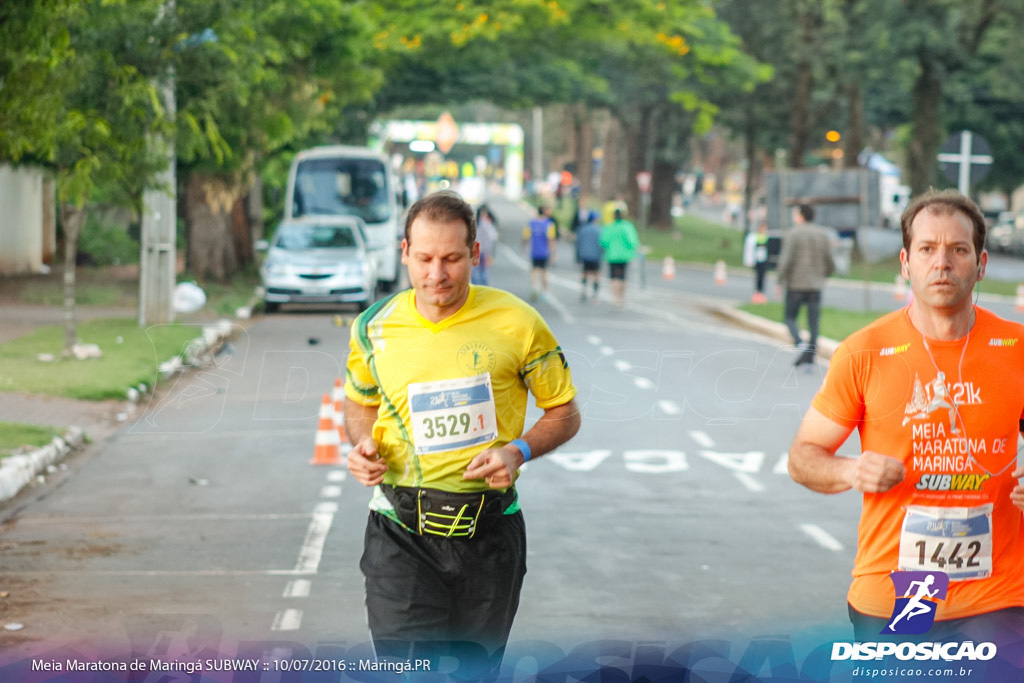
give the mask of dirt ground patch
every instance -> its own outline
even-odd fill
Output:
[[[76,293],[82,305],[88,305],[89,300],[82,301],[83,296],[101,289],[105,291],[106,305],[121,305],[130,306],[136,303],[138,295],[139,268],[137,264],[97,268],[93,267],[80,267],[75,270]],[[64,276],[63,266],[56,266],[46,273],[0,276],[0,304],[62,304]]]

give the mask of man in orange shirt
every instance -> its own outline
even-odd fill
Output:
[[[900,256],[904,276],[909,278],[914,296],[911,305],[887,315],[849,337],[836,349],[823,385],[804,418],[789,452],[789,472],[795,481],[817,492],[836,493],[852,489],[863,493],[858,549],[847,601],[857,640],[879,641],[879,634],[923,633],[907,629],[913,619],[900,620],[896,599],[915,597],[894,594],[900,572],[916,581],[948,580],[948,593],[932,602],[929,639],[966,634],[1024,633],[1024,487],[1017,483],[1024,469],[1016,466],[1017,439],[1024,423],[1024,325],[1002,319],[972,303],[972,289],[983,277],[988,257],[984,249],[986,223],[974,202],[955,191],[932,191],[915,200],[902,216],[903,246]],[[847,458],[837,453],[855,428],[859,431],[862,453]],[[929,590],[918,602],[928,602],[935,594]]]

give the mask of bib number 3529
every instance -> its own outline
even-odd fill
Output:
[[[460,449],[483,443],[489,443],[497,438],[497,428],[493,392],[489,373],[472,377],[411,384],[407,387],[415,450],[419,455]]]

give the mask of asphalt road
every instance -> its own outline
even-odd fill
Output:
[[[820,384],[825,365],[796,372],[786,343],[725,324],[707,308],[717,299],[749,293],[749,280],[716,285],[709,270],[692,269],[670,281],[633,276],[624,309],[602,301],[581,303],[570,245],[564,244],[548,296],[536,303],[557,334],[573,369],[585,422],[578,436],[555,453],[528,465],[519,484],[529,535],[528,575],[505,663],[508,678],[526,681],[537,669],[580,674],[611,664],[632,678],[642,665],[699,656],[712,679],[727,680],[739,667],[780,676],[808,668],[833,640],[850,640],[844,597],[853,560],[859,502],[855,495],[819,496],[794,485],[785,472],[785,454],[800,417]],[[130,680],[169,680],[151,661],[233,661],[225,671],[203,670],[200,680],[347,680],[351,671],[298,677],[274,662],[354,661],[369,657],[358,560],[369,492],[336,466],[311,465],[321,400],[343,373],[351,311],[285,307],[281,313],[249,320],[211,365],[157,394],[136,419],[105,443],[72,460],[69,470],[4,511],[0,579],[7,610],[24,628],[0,634],[0,680],[25,680],[39,661],[143,662],[149,667]],[[516,248],[521,211],[515,204],[496,201],[504,238],[493,282],[526,298],[529,292],[525,256]],[[259,664],[251,673],[241,669],[249,659]]]

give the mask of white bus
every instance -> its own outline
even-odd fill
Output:
[[[295,156],[290,169],[284,211],[286,219],[300,219],[304,217],[315,217],[320,221],[325,216],[337,215],[356,216],[363,220],[372,253],[377,264],[378,279],[384,291],[391,291],[399,280],[400,246],[404,225],[398,201],[400,190],[390,169],[387,157],[368,148],[338,145],[317,147],[301,151]]]

